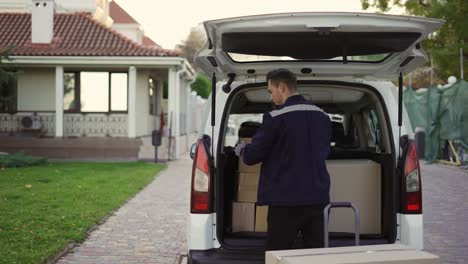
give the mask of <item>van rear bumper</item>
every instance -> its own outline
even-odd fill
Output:
[[[265,264],[265,251],[237,251],[227,250],[216,248],[218,249],[200,250],[190,250],[188,253],[188,263],[193,264],[214,264],[218,263],[225,264]]]

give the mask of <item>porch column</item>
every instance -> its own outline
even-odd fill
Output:
[[[191,141],[190,117],[190,112],[193,111],[191,104],[190,105],[191,100],[190,81],[185,81],[185,90],[186,98],[185,96],[186,102],[185,101],[186,106],[185,117],[186,115],[185,122],[186,142],[187,151],[188,150],[190,150]]]
[[[55,71],[55,78],[56,76],[55,83],[55,137],[63,137],[64,133],[63,134],[64,128],[63,120],[64,118],[64,105],[63,101],[64,93],[64,73],[63,66],[56,66]]]
[[[131,138],[135,138],[136,136],[136,80],[137,82],[136,74],[137,72],[136,67],[132,66],[130,68],[129,66],[128,79],[129,90],[128,93],[128,137]]]
[[[176,141],[175,158],[179,160],[180,154],[180,146],[181,144],[180,139],[181,133],[180,129],[181,119],[181,85],[181,78],[180,74],[176,74],[176,85],[177,83],[176,92],[176,106],[175,123],[174,130],[175,130],[174,134],[177,138]]]
[[[169,68],[168,77],[168,108],[169,122],[168,126],[171,131],[169,136],[172,136],[173,139],[171,140],[173,147],[171,145],[171,158],[179,159],[179,109],[178,105],[179,97],[179,84],[177,76],[176,69],[174,68]]]

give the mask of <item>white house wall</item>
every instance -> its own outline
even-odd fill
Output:
[[[18,111],[55,111],[55,69],[52,68],[48,69],[22,69],[18,75],[17,84],[17,98],[18,103],[17,107]]]
[[[136,137],[150,135],[150,128],[148,125],[148,119],[150,118],[149,109],[148,81],[149,75],[148,70],[137,69],[137,74],[136,97]]]
[[[119,33],[133,41],[139,44],[142,44],[143,32],[140,25],[138,24],[120,24],[114,23],[111,28],[115,30]]]
[[[181,87],[179,88],[180,90],[180,114],[179,118],[180,126],[180,134],[182,135],[186,135],[187,133],[186,129],[187,111],[187,86],[189,85],[187,80],[181,80],[180,83]]]

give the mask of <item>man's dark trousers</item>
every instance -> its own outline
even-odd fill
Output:
[[[326,205],[305,205],[301,206],[269,206],[268,210],[267,223],[268,224],[267,231],[268,232],[266,250],[283,250],[295,248],[297,247],[294,245],[299,229],[302,233],[303,237],[303,248],[322,248],[324,245],[324,226],[323,211]]]

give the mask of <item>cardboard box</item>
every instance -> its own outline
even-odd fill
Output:
[[[257,186],[239,186],[239,189],[237,195],[237,201],[240,202],[244,202],[255,203],[257,200]]]
[[[243,162],[241,158],[239,160],[239,172],[260,172],[261,167],[261,163],[256,164],[251,166],[247,165]]]
[[[370,160],[327,160],[327,168],[331,179],[330,198],[332,202],[352,202],[358,207],[360,218],[360,234],[381,234],[381,168],[380,164]],[[354,233],[354,211],[350,208],[336,208],[331,209],[329,227],[330,232],[347,232]]]
[[[252,140],[252,138],[240,138],[239,141],[239,143],[243,141],[244,142],[247,144],[250,144]]]
[[[425,252],[416,250],[400,244],[391,244],[387,245],[364,246],[348,247],[330,248],[310,249],[296,250],[266,251],[266,264],[308,264],[312,263],[333,264],[356,264],[360,263],[373,264],[439,264],[440,260],[438,256]]]
[[[232,232],[250,231],[254,231],[255,207],[255,203],[245,203],[233,202],[232,225]]]
[[[267,230],[267,222],[268,206],[256,206],[255,223],[255,232],[266,232]]]
[[[261,163],[256,164],[251,166],[245,164],[241,158],[239,160],[239,171],[240,173],[244,173],[248,172],[255,173],[253,172],[259,173],[261,168]],[[251,138],[240,138],[240,142],[244,141],[247,144],[251,143]]]
[[[251,202],[255,203],[257,199],[257,195],[259,178],[260,176],[258,172],[256,173],[239,173],[238,189],[237,196],[237,201],[242,202]]]
[[[259,171],[254,173],[239,173],[239,186],[243,185],[246,186],[258,186],[260,175]]]

